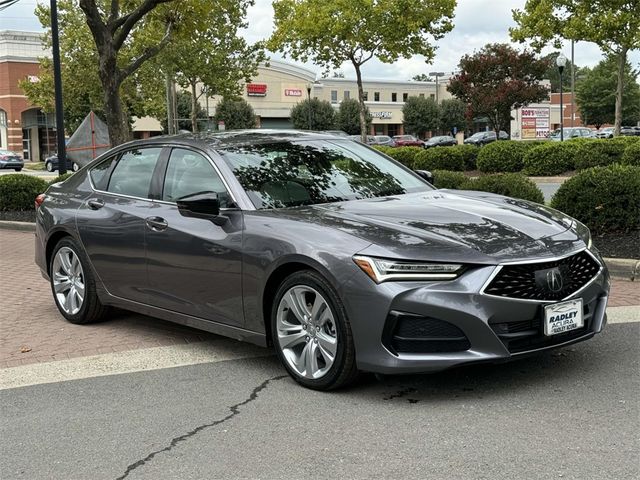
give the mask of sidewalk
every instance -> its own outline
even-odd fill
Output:
[[[33,233],[0,229],[0,270],[4,279],[2,295],[0,301],[0,368],[4,368],[109,353],[172,345],[180,345],[213,340],[221,337],[153,318],[126,312],[118,312],[107,322],[83,326],[66,322],[55,307],[48,283],[41,276],[38,268],[34,263],[34,248]],[[620,279],[614,279],[609,303],[611,307],[640,305],[640,282]]]

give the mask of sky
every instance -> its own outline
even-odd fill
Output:
[[[462,55],[478,50],[488,43],[497,42],[509,42],[508,28],[514,25],[511,14],[512,9],[524,7],[525,0],[458,0],[454,20],[455,28],[438,42],[436,54],[430,65],[425,64],[424,57],[416,56],[410,59],[402,59],[393,64],[385,64],[374,58],[363,67],[364,78],[407,80],[417,74],[435,71],[450,73],[455,71],[459,60]],[[7,29],[38,31],[42,29],[33,12],[37,0],[20,0],[18,3],[0,12],[0,30]],[[255,0],[255,5],[248,10],[248,19],[249,28],[242,33],[248,41],[252,42],[268,38],[273,30],[273,17],[272,0]],[[593,66],[601,60],[602,56],[597,45],[580,41],[575,48],[575,63],[579,66]],[[635,68],[640,67],[640,51],[632,51],[628,57]],[[353,66],[346,64],[341,69],[347,78],[354,78]],[[567,43],[562,49],[566,56],[570,58],[570,48]],[[321,69],[308,62],[306,66],[321,74]],[[271,53],[271,59],[283,59],[281,55]],[[549,49],[545,53],[553,51]]]

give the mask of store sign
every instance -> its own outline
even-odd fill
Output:
[[[286,96],[301,97],[302,95],[302,91],[301,89],[291,88],[286,88],[288,89],[284,89],[284,95]]]
[[[371,116],[374,118],[384,119],[388,119],[392,118],[392,112],[386,111],[381,111],[379,112],[371,112]]]
[[[265,84],[257,84],[251,83],[246,85],[246,89],[248,97],[249,96],[266,96],[267,90],[267,85]]]
[[[545,138],[549,136],[550,119],[550,110],[547,106],[543,108],[521,108],[521,139],[527,139]]]

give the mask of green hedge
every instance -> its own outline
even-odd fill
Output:
[[[605,167],[597,167],[585,170],[564,182],[554,196],[551,202],[551,206],[583,222],[596,234],[609,233],[613,231],[628,231],[640,229],[640,167],[629,165],[612,165]]]
[[[67,172],[67,173],[60,175],[57,176],[50,180],[50,184],[52,184],[65,181],[65,180],[70,177],[75,173],[73,172]]]
[[[524,156],[524,167],[523,171],[526,175],[541,176],[556,175],[575,169],[575,146],[570,142],[547,142],[529,149]]]
[[[46,181],[37,177],[21,174],[0,175],[0,211],[24,211],[33,210],[36,196],[45,191],[50,184]]]
[[[640,166],[640,141],[629,144],[627,147],[626,147],[621,159],[621,164]],[[640,140],[640,137],[634,137],[637,138]],[[634,138],[633,136],[629,138]]]
[[[480,149],[473,145],[456,145],[458,146],[451,147],[461,152],[463,158],[464,164],[464,170],[466,171],[477,170],[477,159]]]
[[[434,147],[419,152],[415,157],[414,169],[439,170],[463,171],[465,166],[463,154],[460,150],[454,147]]]
[[[525,142],[521,141],[512,141],[499,141],[493,142],[481,148],[477,160],[477,166],[479,170],[485,173],[514,172],[518,172],[522,170],[523,166],[523,159],[525,154],[529,149]]]
[[[536,184],[525,176],[519,173],[506,173],[502,174],[494,174],[482,176],[465,182],[460,189],[471,190],[484,191],[543,204],[544,200],[543,194]]]
[[[615,163],[619,163],[622,158],[627,142],[625,141],[614,141],[606,140],[585,140],[581,141],[573,140],[568,143],[576,146],[574,153],[575,157],[575,165],[576,169],[581,170],[597,166],[606,166]]]
[[[439,170],[433,170],[432,173],[434,177],[434,185],[436,188],[451,189],[460,189],[463,184],[468,180],[466,176],[462,173],[457,171]]]
[[[406,166],[412,168],[414,164],[415,160],[417,154],[425,149],[418,147],[412,147],[406,146],[404,147],[400,147],[390,148],[390,150],[385,153],[401,163]]]

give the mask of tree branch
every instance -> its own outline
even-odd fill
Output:
[[[111,0],[111,4],[110,13],[108,20],[108,24],[110,24],[118,17],[119,11],[119,0]]]
[[[95,0],[80,0],[79,5],[85,14],[86,22],[89,27],[99,52],[103,50],[107,40],[105,35],[106,31],[106,26],[102,21],[101,16],[96,4]]]
[[[172,22],[168,22],[166,29],[165,34],[159,43],[146,49],[141,55],[136,58],[126,67],[120,70],[119,77],[119,81],[121,82],[132,74],[147,60],[151,58],[161,51],[170,40],[173,24]]]
[[[114,36],[114,50],[118,51],[121,47],[135,24],[158,5],[162,3],[167,3],[174,0],[144,0],[138,7],[130,13],[119,18],[113,21],[113,23],[110,22],[109,29]]]

